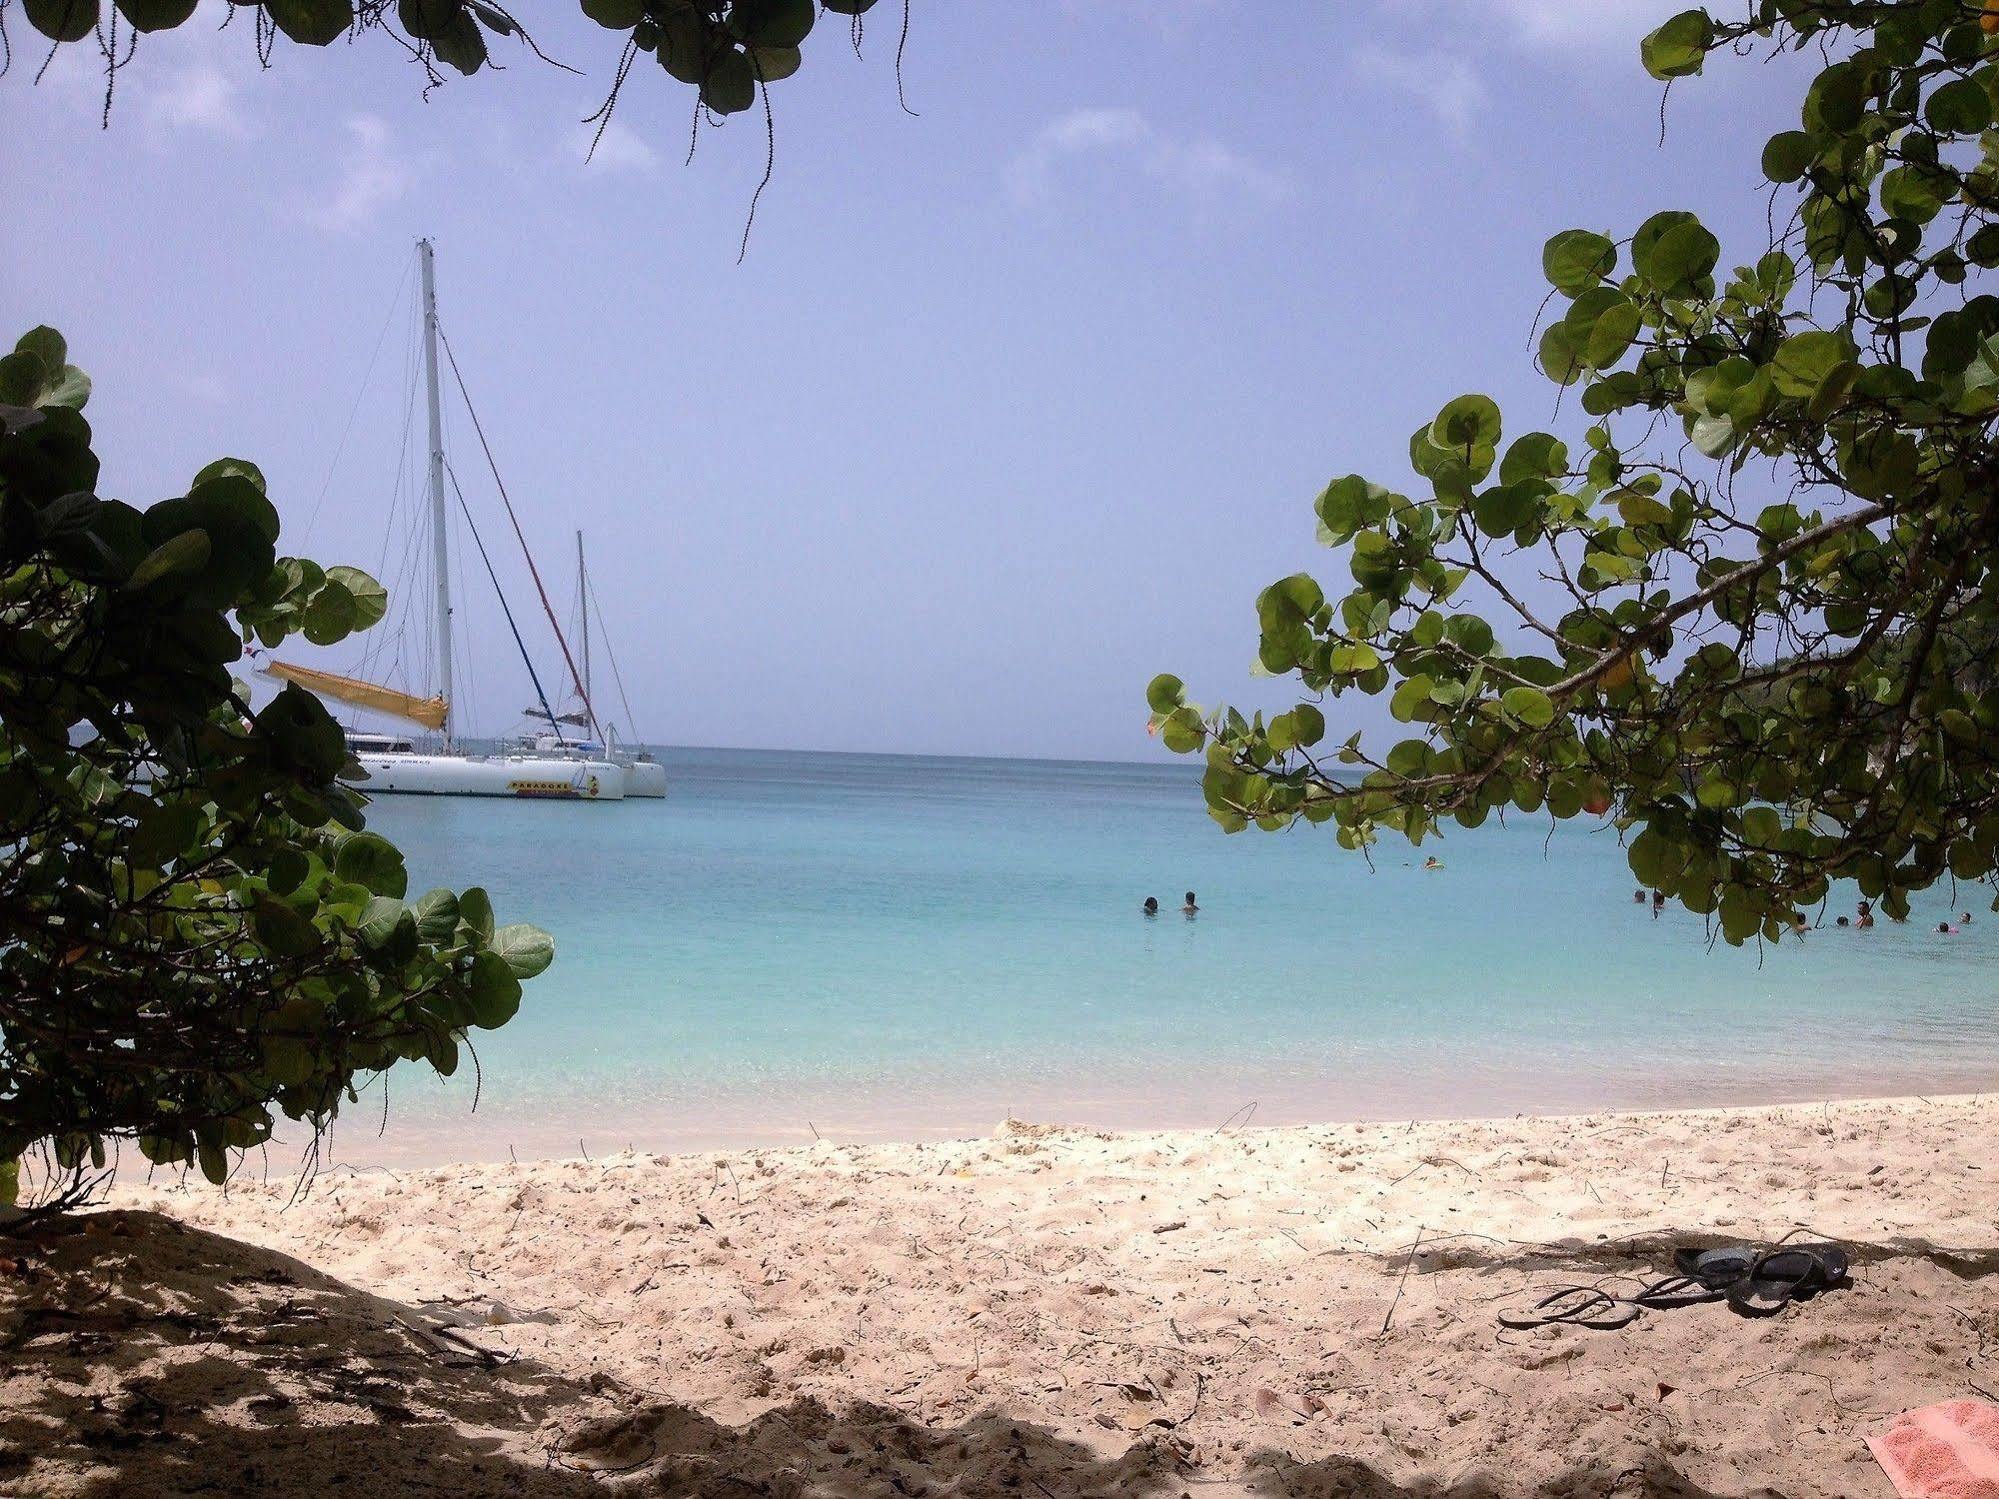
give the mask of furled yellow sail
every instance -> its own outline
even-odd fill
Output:
[[[422,698],[364,681],[270,659],[261,668],[264,674],[302,687],[320,696],[409,720],[434,731],[442,729],[446,720],[448,702],[441,696]]]

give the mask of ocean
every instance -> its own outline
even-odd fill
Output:
[[[1006,1116],[1129,1129],[1679,1106],[1912,1092],[1978,1092],[1999,1075],[1999,920],[1976,887],[1921,898],[1911,922],[1862,932],[1825,927],[1775,948],[1728,949],[1690,913],[1640,906],[1614,829],[1525,817],[1411,847],[1384,841],[1370,864],[1318,828],[1225,836],[1205,817],[1192,763],[1124,764],[667,749],[668,799],[596,805],[385,796],[370,823],[402,845],[417,890],[484,884],[503,920],[531,919],[555,934],[559,956],[505,1029],[474,1035],[477,1058],[446,1083],[409,1064],[368,1087],[335,1130],[341,1159],[417,1162],[985,1133]],[[1968,907],[1975,919],[1959,936],[1938,935],[1936,922]],[[1187,889],[1198,892],[1199,915],[1179,914]]]

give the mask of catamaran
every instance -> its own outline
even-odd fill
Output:
[[[625,795],[632,797],[665,797],[667,787],[665,767],[643,748],[634,751],[621,741],[613,725],[599,723],[594,709],[591,626],[592,614],[602,617],[588,579],[583,532],[576,531],[576,584],[574,620],[580,640],[580,667],[575,698],[558,714],[544,702],[524,710],[524,716],[547,725],[522,739],[522,747],[538,754],[580,758],[605,757],[625,772]],[[598,737],[569,739],[561,734],[562,725],[591,732]],[[617,689],[629,720],[631,714],[620,676]]]
[[[435,590],[434,614],[436,690],[426,695],[286,661],[267,659],[259,668],[264,675],[303,687],[324,699],[403,720],[419,731],[406,736],[347,728],[347,746],[364,773],[367,793],[492,796],[566,800],[609,801],[666,795],[665,767],[646,753],[629,751],[599,719],[591,700],[587,667],[578,671],[529,554],[528,563],[571,676],[580,708],[558,715],[550,705],[503,594],[501,602],[541,706],[529,712],[542,726],[490,753],[468,753],[454,731],[452,613],[438,352],[440,336],[436,302],[433,247],[427,238],[418,241],[422,304],[423,365],[428,423],[427,493]],[[579,604],[585,611],[585,662],[588,657],[587,623],[594,599],[588,594],[578,533]],[[497,589],[498,580],[475,532],[480,554]],[[565,735],[568,724],[589,729],[589,735]],[[461,396],[466,394],[453,359]]]

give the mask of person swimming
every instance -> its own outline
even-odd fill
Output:
[[[1666,903],[1666,898],[1663,891],[1655,889],[1651,892],[1651,904],[1652,912],[1655,918],[1663,911]]]
[[[1159,912],[1159,903],[1156,897],[1147,896],[1143,903],[1143,914],[1148,918],[1157,916]]]
[[[1871,902],[1862,899],[1857,906],[1857,926],[1861,929],[1872,928],[1875,924]]]
[[[1635,889],[1633,895],[1633,902],[1642,904],[1646,899],[1646,892],[1642,889]]]
[[[1947,921],[1940,921],[1936,930],[1940,934],[1952,934],[1956,933],[1958,929],[1954,927]]]
[[[1850,924],[1849,918],[1844,915],[1840,915],[1836,920],[1836,926],[1840,928],[1847,928]]]
[[[1435,871],[1440,870],[1444,867],[1439,859],[1435,855],[1427,857],[1422,867],[1426,871]]]
[[[1197,913],[1199,909],[1195,892],[1190,890],[1185,893],[1184,904],[1182,908],[1183,914],[1191,916]]]

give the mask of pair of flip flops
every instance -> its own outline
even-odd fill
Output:
[[[1561,1287],[1528,1307],[1499,1313],[1500,1326],[1516,1330],[1562,1325],[1612,1331],[1629,1325],[1647,1310],[1664,1310],[1724,1300],[1742,1316],[1767,1316],[1846,1282],[1850,1258],[1840,1246],[1820,1243],[1781,1244],[1765,1249],[1733,1244],[1701,1250],[1684,1248],[1674,1252],[1675,1274],[1641,1285],[1637,1291],[1624,1296],[1590,1284]]]
[[[1780,1243],[1762,1250],[1738,1244],[1702,1250],[1683,1248],[1674,1252],[1676,1270],[1727,1300],[1733,1311],[1752,1316],[1774,1315],[1793,1302],[1805,1301],[1846,1283],[1850,1264],[1848,1253],[1835,1243]]]

